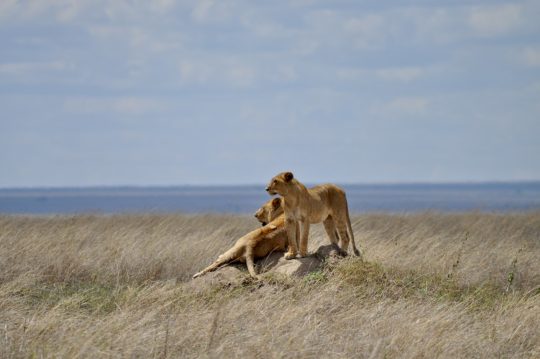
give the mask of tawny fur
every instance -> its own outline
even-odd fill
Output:
[[[360,251],[356,248],[353,231],[351,225],[345,192],[337,186],[332,184],[326,184],[307,189],[303,184],[296,180],[291,172],[282,172],[271,179],[266,189],[270,195],[280,194],[283,198],[283,204],[289,247],[285,257],[287,259],[295,258],[299,250],[302,257],[307,255],[307,249],[310,224],[323,223],[331,244],[337,244],[341,239],[341,249],[346,253],[350,241],[355,256],[361,256]]]
[[[267,202],[257,211],[263,219],[267,219],[269,223],[260,228],[250,232],[238,240],[233,247],[218,257],[216,261],[203,270],[195,274],[193,278],[199,277],[204,274],[215,270],[224,265],[234,262],[246,262],[249,273],[253,277],[257,277],[254,265],[254,259],[264,257],[275,251],[285,251],[288,243],[285,227],[285,219],[281,205],[277,208],[275,199]]]
[[[257,219],[263,226],[269,223],[275,218],[283,213],[282,198],[276,197],[271,200],[267,201],[263,206],[256,211],[254,215]]]

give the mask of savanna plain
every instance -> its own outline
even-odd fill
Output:
[[[187,358],[191,357],[304,358],[540,358],[540,212],[512,213],[469,213],[449,214],[427,212],[414,214],[366,214],[352,216],[352,222],[356,240],[364,252],[364,261],[351,256],[328,262],[322,268],[303,277],[290,277],[268,273],[257,281],[245,274],[245,279],[231,284],[217,284],[190,277],[213,261],[242,235],[259,226],[254,218],[247,216],[219,215],[151,214],[144,215],[0,216],[0,358]],[[310,250],[314,251],[328,240],[321,225],[311,227]]]

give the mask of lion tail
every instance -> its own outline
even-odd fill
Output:
[[[356,256],[362,257],[361,253],[356,246],[354,237],[354,233],[352,227],[350,218],[347,200],[345,197],[346,210],[345,214],[346,214],[347,227],[349,234],[350,239],[354,254]]]

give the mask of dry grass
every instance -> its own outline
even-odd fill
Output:
[[[138,216],[0,217],[0,358],[53,357],[137,357],[146,358],[209,357],[363,357],[367,358],[498,357],[533,358],[540,357],[540,213],[494,215],[481,213],[449,214],[426,213],[411,215],[366,215],[353,217],[353,225],[357,240],[365,251],[367,262],[347,258],[300,279],[269,276],[258,282],[247,279],[241,284],[223,287],[205,285],[188,279],[249,230],[257,226],[254,219],[238,216],[142,215]],[[326,241],[321,226],[313,226],[310,244],[311,250]]]

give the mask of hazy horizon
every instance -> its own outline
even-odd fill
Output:
[[[0,189],[0,213],[13,214],[50,214],[107,213],[232,213],[251,214],[272,197],[264,190],[265,184],[252,185],[220,186],[116,187],[42,188],[14,189]],[[540,182],[521,182],[516,183],[422,184],[339,184],[346,192],[349,209],[352,213],[384,211],[388,212],[449,211],[453,212],[468,211],[492,211],[503,212],[540,210]]]
[[[264,189],[267,183],[234,183],[222,184],[218,183],[200,184],[185,183],[183,184],[151,184],[147,185],[143,184],[96,185],[70,186],[43,186],[39,185],[33,186],[20,186],[0,187],[0,190],[48,190],[65,189],[69,190],[88,189],[160,189],[190,187],[212,188],[243,187],[260,187]],[[386,182],[382,181],[378,182],[333,182],[341,186],[456,186],[509,185],[532,184],[540,184],[540,179],[538,180],[511,180],[505,181],[491,180],[485,181],[446,181],[432,182],[410,181],[394,182],[390,181]],[[305,185],[309,187],[328,182],[306,182]]]

